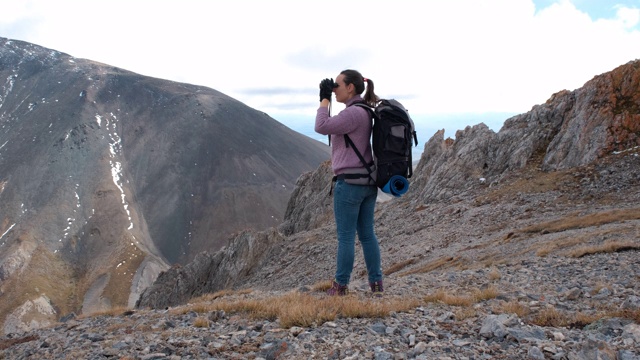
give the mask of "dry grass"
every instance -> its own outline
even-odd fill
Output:
[[[389,275],[399,271],[415,263],[417,259],[413,258],[397,263],[396,263],[391,266],[384,271],[384,275]]]
[[[521,230],[521,232],[528,233],[533,233],[542,232],[549,233],[560,232],[573,229],[585,228],[630,220],[640,219],[640,208],[634,208],[630,209],[620,209],[605,211],[584,215],[573,214],[556,220],[541,223],[529,226]]]
[[[625,251],[634,250],[640,250],[640,244],[635,243],[628,241],[623,242],[617,241],[611,241],[603,244],[596,245],[592,245],[579,248],[572,251],[567,254],[570,257],[578,258],[590,255],[601,253],[609,253]]]
[[[137,246],[133,245],[135,239],[127,239],[117,246],[112,253],[113,259],[113,264],[121,264],[106,271],[110,274],[109,280],[103,292],[103,296],[108,296],[110,303],[116,306],[126,306],[128,303],[131,285],[134,276],[146,256]]]
[[[556,239],[532,246],[531,249],[536,251],[536,255],[540,257],[544,257],[550,254],[559,250],[566,249],[578,245],[583,244],[587,242],[594,237],[601,235],[597,233],[591,233],[578,236],[572,236],[559,239]]]
[[[553,307],[546,308],[534,315],[529,321],[533,324],[540,326],[561,327],[572,327],[581,328],[600,319],[610,317],[608,313],[604,312],[598,312],[590,314],[579,312],[572,314],[564,313]]]
[[[73,275],[73,269],[55,254],[42,247],[36,247],[30,260],[32,264],[43,264],[39,266],[27,266],[23,272],[17,272],[2,282],[2,300],[0,300],[0,318],[4,319],[8,314],[27,301],[35,299],[41,295],[46,295],[56,307],[58,314],[67,314],[78,311],[79,302],[83,299],[77,299],[76,280]]]
[[[450,267],[458,265],[461,263],[461,257],[457,256],[458,257],[449,257],[438,259],[434,261],[430,262],[415,269],[410,270],[400,273],[399,276],[405,276],[413,274],[421,273],[425,273],[441,268],[446,267]]]
[[[498,297],[500,293],[498,289],[492,285],[480,290],[474,290],[473,294],[474,298],[478,301],[483,301],[491,299]]]
[[[208,328],[210,324],[210,321],[206,318],[198,316],[194,321],[193,324],[194,327],[203,328]]]
[[[117,306],[119,307],[115,307],[101,311],[96,312],[87,314],[82,314],[78,316],[79,319],[92,317],[107,316],[117,316],[125,314],[130,314],[131,310],[124,306]]]
[[[329,289],[332,285],[332,280],[324,280],[326,281],[322,281],[315,284],[311,287],[312,291],[317,292],[324,292]]]
[[[209,302],[220,298],[237,295],[245,295],[249,294],[253,292],[253,290],[249,289],[233,290],[229,289],[225,289],[212,293],[203,295],[192,299],[191,302],[194,303],[198,303]]]
[[[467,295],[454,295],[450,294],[444,289],[438,289],[435,293],[425,296],[425,302],[431,303],[438,302],[453,306],[461,306],[466,307],[470,306],[474,304],[474,300],[471,296]]]
[[[14,345],[33,341],[38,340],[39,340],[39,336],[35,335],[27,335],[27,336],[16,338],[0,339],[0,350],[3,350],[8,348]],[[1,352],[0,356],[2,356]]]
[[[597,310],[591,313],[580,312],[570,313],[561,311],[554,307],[548,307],[536,312],[532,311],[528,306],[516,301],[506,302],[492,308],[493,313],[516,314],[519,318],[528,323],[539,326],[582,328],[599,320],[607,318],[625,318],[633,321],[637,323],[640,322],[640,309],[627,309],[623,310],[617,309],[603,309]]]
[[[293,326],[307,327],[334,320],[339,317],[352,318],[380,318],[388,316],[392,312],[401,312],[413,309],[419,305],[418,299],[406,298],[382,299],[360,299],[355,296],[333,297],[322,296],[318,297],[307,293],[291,292],[286,294],[258,299],[247,299],[233,296],[229,298],[217,296],[211,301],[206,301],[172,310],[172,312],[184,313],[192,311],[204,313],[222,310],[227,313],[236,313],[245,314],[254,319],[266,319],[272,321],[278,320],[283,328],[289,328]]]
[[[453,311],[456,320],[460,321],[471,318],[474,318],[478,316],[478,311],[472,307],[465,307],[461,308],[458,308]]]
[[[493,268],[487,275],[488,279],[491,281],[495,281],[500,280],[502,275],[501,274],[497,269]]]
[[[424,300],[429,303],[439,302],[447,305],[463,307],[468,307],[476,303],[499,296],[499,291],[494,286],[490,286],[484,289],[474,289],[470,294],[456,295],[449,294],[446,289],[438,289],[435,293],[425,296]]]
[[[523,170],[524,174],[518,178],[493,189],[484,196],[479,196],[475,201],[480,205],[499,201],[500,199],[512,197],[520,193],[528,194],[537,193],[544,193],[557,190],[562,183],[575,181],[570,173],[563,171],[542,172],[536,168],[541,164],[544,155],[543,151],[538,154],[532,154],[526,166]],[[525,176],[528,174],[532,176]]]
[[[567,324],[567,317],[557,309],[553,307],[551,308],[546,308],[535,314],[531,320],[532,323],[539,326],[563,326]]]
[[[637,309],[629,309],[619,310],[613,314],[611,314],[616,316],[614,317],[619,317],[628,319],[633,320],[636,324],[640,324],[640,309],[635,308]]]
[[[608,283],[597,282],[593,287],[590,293],[592,294],[590,295],[595,295],[599,293],[602,289],[606,288],[611,291],[612,290]]]
[[[557,237],[553,239],[536,244],[531,247],[532,250],[536,251],[536,255],[542,257],[552,253],[579,245],[587,244],[594,239],[601,238],[632,238],[636,237],[637,226],[633,225],[629,226],[622,226],[608,227],[604,229],[598,228],[585,234],[573,234]]]
[[[494,307],[493,312],[497,313],[516,314],[520,319],[524,318],[529,315],[531,311],[529,307],[517,301],[510,301],[501,303],[499,307]]]

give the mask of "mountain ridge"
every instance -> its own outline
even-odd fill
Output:
[[[280,222],[297,176],[329,158],[329,149],[323,144],[296,133],[265,114],[210,88],[147,77],[90,60],[79,59],[63,53],[24,42],[0,38],[0,234],[0,289],[3,299],[0,309],[2,318],[27,302],[45,296],[58,316],[73,312],[86,313],[116,306],[132,306],[142,290],[163,270],[176,263],[186,262],[205,249],[220,249],[231,235],[246,228],[265,229]],[[55,272],[65,285],[47,284],[47,271]],[[40,284],[22,288],[23,283]],[[48,260],[38,264],[33,258]]]

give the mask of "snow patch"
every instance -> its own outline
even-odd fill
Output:
[[[110,140],[109,145],[109,149],[110,157],[114,160],[110,160],[111,172],[113,182],[120,191],[124,211],[126,212],[130,224],[127,230],[133,229],[133,224],[130,210],[128,208],[129,206],[126,200],[126,195],[124,191],[122,179],[122,166],[121,162],[115,160],[120,153],[122,148],[122,142],[116,130],[116,118],[113,113],[109,114],[113,117],[114,123],[109,123],[109,117],[105,117],[106,127],[107,129],[112,128],[113,132],[108,134]]]
[[[634,147],[620,151],[615,151],[612,153],[616,155],[627,152],[631,152],[635,150],[640,150],[640,146],[636,146]],[[636,155],[637,157],[637,154]]]
[[[17,224],[15,223],[13,224],[1,235],[0,234],[0,239],[2,239],[7,233],[11,231],[11,229]]]

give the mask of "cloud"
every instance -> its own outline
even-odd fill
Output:
[[[327,69],[334,69],[335,75],[341,71],[350,68],[365,68],[373,57],[372,52],[356,43],[351,47],[345,48],[334,51],[324,48],[305,48],[299,51],[286,55],[285,60],[291,65],[303,69],[312,69],[322,71],[327,71]]]
[[[14,24],[29,17],[31,10],[30,2],[26,1],[4,1],[2,4],[2,12],[0,12],[0,24]]]
[[[620,22],[625,28],[630,29],[634,28],[638,26],[640,22],[640,9],[636,8],[631,8],[621,5],[614,6],[617,10],[616,15],[616,20]]]
[[[310,92],[310,88],[295,88],[277,87],[272,88],[249,88],[238,91],[241,93],[246,95],[255,96],[263,96],[284,95],[288,95],[288,96],[300,94],[306,94]]]
[[[89,2],[32,0],[27,2],[4,1],[0,24],[4,36],[25,40],[77,56],[109,64],[146,75],[211,87],[269,114],[314,114],[317,106],[317,85],[322,78],[335,77],[342,69],[355,68],[374,81],[379,96],[397,98],[415,114],[450,113],[515,113],[528,111],[533,105],[542,103],[558,90],[578,88],[593,77],[639,57],[637,47],[628,45],[640,43],[639,10],[624,0],[607,16],[593,16],[588,4],[601,4],[591,0],[509,0],[393,1],[350,1],[326,0],[321,7],[309,2],[276,0],[266,1],[237,0],[224,2],[185,0],[179,2],[110,0]]]

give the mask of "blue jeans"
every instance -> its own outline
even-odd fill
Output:
[[[356,230],[363,250],[364,259],[367,269],[369,282],[374,282],[382,280],[382,275],[379,245],[374,230],[374,212],[378,190],[376,186],[367,186],[347,184],[344,180],[337,180],[334,190],[334,214],[336,223],[338,243],[337,258],[337,267],[335,279],[340,285],[348,285],[353,268],[355,252],[355,240]]]

